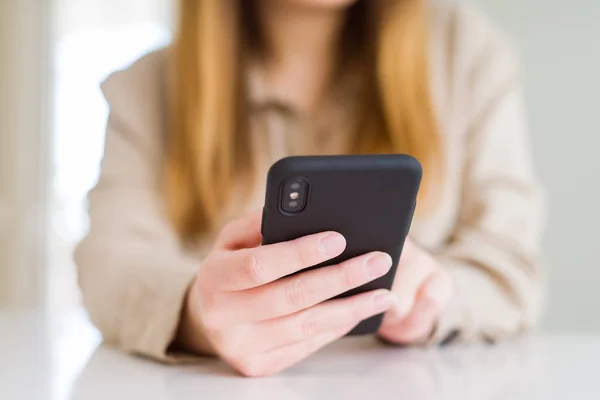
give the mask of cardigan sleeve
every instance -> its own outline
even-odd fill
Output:
[[[89,194],[89,211],[90,229],[75,251],[75,259],[78,269],[78,278],[84,304],[93,322],[102,333],[104,341],[126,351],[167,362],[181,360],[167,352],[176,332],[186,292],[193,281],[200,259],[198,255],[187,252],[181,245],[164,211],[159,182],[163,154],[158,104],[158,90],[156,72],[161,59],[155,53],[139,61],[127,70],[115,73],[104,83],[102,88],[110,108],[106,134],[105,150],[98,182]]]

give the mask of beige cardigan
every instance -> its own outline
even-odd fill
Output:
[[[445,184],[441,192],[439,206],[431,213],[414,221],[411,237],[435,256],[454,278],[457,293],[440,319],[432,343],[440,343],[450,336],[459,341],[496,340],[522,333],[537,322],[542,306],[542,273],[539,262],[540,239],[544,213],[540,185],[533,171],[523,107],[518,62],[513,46],[483,15],[461,5],[437,5],[432,7],[431,44],[433,95],[445,145]],[[89,195],[91,229],[78,248],[75,255],[84,302],[93,321],[103,334],[104,340],[125,350],[165,361],[174,360],[166,351],[178,326],[184,295],[212,241],[209,237],[197,252],[183,250],[164,212],[160,192],[160,179],[165,136],[165,52],[156,52],[145,57],[126,70],[113,74],[101,87],[110,106],[105,152],[99,182]],[[274,144],[286,132],[275,115],[267,116],[268,136]],[[256,209],[262,206],[263,182],[245,208]],[[272,150],[263,169],[286,152]]]

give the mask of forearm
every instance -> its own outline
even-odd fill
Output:
[[[197,260],[185,256],[180,252],[146,244],[134,239],[106,240],[112,235],[96,232],[86,237],[77,249],[75,256],[78,267],[79,282],[84,302],[92,321],[101,332],[105,341],[119,347],[125,351],[146,356],[164,362],[177,362],[167,350],[175,335],[181,318],[181,311],[184,307],[186,291],[194,277]]]

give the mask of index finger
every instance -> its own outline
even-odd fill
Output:
[[[303,237],[292,241],[229,252],[223,252],[216,255],[217,259],[213,259],[205,272],[209,275],[211,280],[223,290],[230,291],[246,290],[267,284],[288,275],[319,264],[336,257],[342,253],[347,245],[345,239],[341,234],[334,232],[326,232]]]
[[[259,211],[252,212],[241,218],[234,220],[225,226],[220,233],[215,244],[216,248],[231,250],[235,250],[243,248],[254,247],[260,245],[262,237],[261,232],[261,226],[262,210],[257,210]]]

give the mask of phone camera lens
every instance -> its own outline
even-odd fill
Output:
[[[303,212],[307,205],[309,190],[309,183],[305,178],[299,177],[293,177],[283,183],[280,201],[280,208],[283,213],[293,214],[296,215]]]

